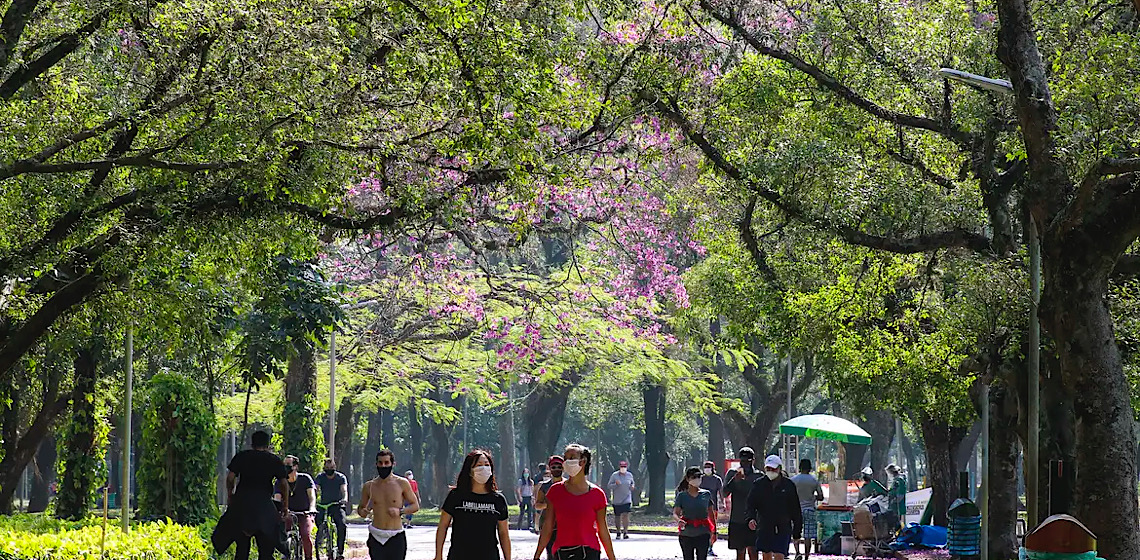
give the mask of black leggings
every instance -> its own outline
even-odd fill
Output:
[[[711,535],[701,535],[699,536],[679,536],[679,540],[682,552],[683,560],[706,560],[710,546]]]
[[[347,527],[345,520],[345,514],[342,506],[338,505],[333,505],[326,510],[318,510],[315,522],[316,527],[315,546],[319,548],[326,537],[326,532],[325,511],[330,515],[336,528],[337,536],[337,550],[339,555],[343,555],[345,544]]]

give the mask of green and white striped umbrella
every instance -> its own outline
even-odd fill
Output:
[[[871,435],[857,425],[845,419],[830,415],[818,414],[795,417],[779,426],[779,433],[855,444],[868,445],[873,441]]]

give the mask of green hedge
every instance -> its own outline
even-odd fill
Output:
[[[100,543],[102,535],[102,519],[85,522],[64,522],[37,515],[20,515],[0,518],[0,559],[12,560],[201,560],[212,556],[197,527],[179,525],[166,521],[149,523],[133,526],[131,532],[125,537],[116,523],[108,523],[105,544],[105,555],[100,555]]]

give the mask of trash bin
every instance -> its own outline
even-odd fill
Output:
[[[966,498],[960,498],[953,503],[948,511],[949,521],[947,536],[947,549],[952,558],[967,559],[975,559],[980,557],[981,551],[981,517],[979,509],[972,501]]]

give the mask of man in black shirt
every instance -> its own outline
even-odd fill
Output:
[[[318,511],[316,521],[318,529],[316,541],[318,548],[328,535],[324,535],[326,525],[324,517],[326,510],[331,517],[337,529],[338,560],[342,560],[346,537],[345,508],[348,502],[347,477],[336,469],[335,461],[331,458],[326,458],[324,462],[323,473],[316,477],[316,482],[320,489],[320,505],[336,504]]]
[[[285,466],[288,471],[287,482],[290,490],[288,502],[288,510],[298,514],[297,521],[305,560],[312,560],[313,556],[312,514],[315,510],[315,484],[309,474],[299,472],[299,460],[296,456],[288,455],[284,459]],[[276,494],[274,500],[281,500],[280,494]]]
[[[236,543],[235,560],[248,560],[251,546],[251,538],[257,540],[258,560],[272,560],[278,537],[278,523],[284,519],[285,513],[278,513],[273,501],[274,485],[282,496],[283,507],[288,508],[289,490],[286,478],[288,473],[281,459],[269,451],[269,434],[259,430],[252,435],[251,441],[253,449],[238,452],[229,464],[226,482],[228,507],[215,528],[212,538],[212,543],[218,555],[224,553],[232,543]]]

